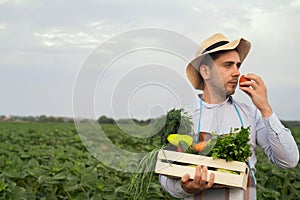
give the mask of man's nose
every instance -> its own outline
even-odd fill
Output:
[[[240,73],[239,66],[235,65],[233,73],[233,76],[240,76]]]

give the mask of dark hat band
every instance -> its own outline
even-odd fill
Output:
[[[229,43],[229,41],[220,41],[218,42],[213,44],[205,49],[201,54],[204,54],[206,52],[216,48],[224,45]]]

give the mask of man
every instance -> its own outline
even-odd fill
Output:
[[[160,175],[160,180],[162,187],[174,197],[188,199],[215,199],[219,200],[228,199],[256,199],[256,192],[254,175],[256,170],[255,165],[256,161],[255,150],[258,145],[268,157],[271,162],[282,168],[292,168],[297,165],[299,158],[299,152],[295,141],[289,129],[285,128],[281,123],[276,115],[273,111],[268,100],[266,87],[261,77],[255,74],[248,74],[244,76],[249,80],[239,84],[239,88],[251,98],[253,105],[248,105],[234,100],[232,96],[237,88],[240,74],[239,68],[249,52],[251,46],[250,42],[242,38],[230,42],[222,33],[216,33],[202,42],[199,49],[196,54],[196,58],[189,63],[186,69],[187,76],[195,89],[203,90],[202,95],[199,95],[199,106],[196,110],[193,115],[195,133],[200,135],[216,132],[219,134],[224,134],[229,133],[231,129],[250,126],[250,139],[249,143],[252,154],[248,163],[251,170],[251,177],[246,191],[240,189],[228,188],[214,184],[214,173],[207,177],[207,167],[203,167],[197,166],[194,179],[190,179],[189,173],[179,179],[171,178],[166,176]]]

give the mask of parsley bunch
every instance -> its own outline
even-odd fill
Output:
[[[228,134],[218,136],[218,139],[215,145],[210,153],[213,158],[215,159],[219,158],[224,159],[226,159],[226,161],[232,161],[232,160],[244,162],[251,156],[250,145],[248,144],[250,132],[250,127],[245,128],[241,127],[241,129],[235,129],[232,133],[232,131]]]

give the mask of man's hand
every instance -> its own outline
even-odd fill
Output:
[[[184,190],[188,193],[194,194],[197,193],[201,191],[203,191],[212,187],[214,183],[214,180],[215,174],[210,174],[210,177],[208,183],[207,180],[207,171],[208,171],[207,167],[203,167],[201,170],[201,166],[197,165],[195,175],[193,180],[190,180],[190,178],[189,174],[185,174],[181,179],[181,185]]]
[[[247,81],[240,83],[240,87],[239,88],[247,94],[249,95],[252,100],[253,103],[260,111],[263,117],[266,118],[271,116],[273,112],[268,100],[267,94],[267,90],[266,86],[263,81],[261,77],[257,75],[253,74],[249,74],[245,75],[245,78],[249,79],[252,81]]]

